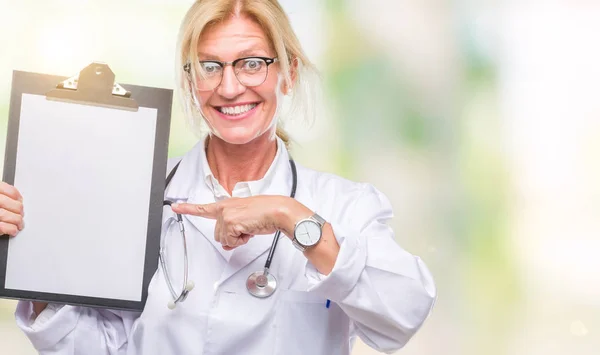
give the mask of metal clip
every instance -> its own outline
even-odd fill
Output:
[[[79,74],[74,76],[57,84],[57,89],[62,89],[77,90],[77,86],[79,78]],[[113,83],[112,95],[119,96],[126,98],[130,98],[132,93],[128,91],[117,83]]]

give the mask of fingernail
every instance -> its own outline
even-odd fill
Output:
[[[171,204],[171,207],[174,208],[178,208],[179,206],[179,204],[178,203],[175,203]]]

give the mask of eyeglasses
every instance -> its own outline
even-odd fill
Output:
[[[199,62],[201,71],[199,76],[196,81],[196,89],[202,91],[209,91],[213,90],[219,86],[222,80],[224,70],[227,65],[232,65],[236,78],[241,84],[247,87],[252,87],[260,85],[266,80],[268,73],[268,67],[277,61],[277,58],[259,57],[243,57],[230,62],[223,62],[211,60]],[[186,63],[183,68],[186,73],[191,74],[191,63]]]

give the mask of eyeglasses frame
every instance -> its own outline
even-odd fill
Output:
[[[265,81],[268,76],[268,67],[272,64],[278,62],[278,57],[269,58],[271,57],[252,56],[245,57],[239,58],[233,61],[223,62],[215,60],[200,60],[199,63],[214,63],[219,65],[222,69],[224,71],[226,67],[230,65],[233,69],[237,63],[244,60],[251,59],[260,59],[266,62],[267,70],[264,80],[260,83],[255,85],[247,85],[243,84],[237,76],[237,74],[234,69],[234,74],[239,83],[247,87],[255,87],[261,85]],[[189,75],[191,75],[191,63],[188,62],[183,66],[183,70]],[[220,81],[212,90],[220,86],[223,78],[223,74],[221,74]]]

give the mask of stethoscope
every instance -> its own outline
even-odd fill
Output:
[[[176,218],[183,241],[184,265],[184,276],[183,281],[182,290],[178,295],[175,290],[168,271],[165,259],[165,244],[166,235],[161,243],[159,255],[160,264],[164,274],[166,282],[173,299],[168,304],[168,309],[174,309],[178,303],[185,301],[189,293],[194,287],[194,283],[188,279],[188,260],[187,241],[183,219],[181,214],[176,214]],[[249,293],[258,298],[266,298],[272,295],[277,289],[277,279],[270,272],[270,266],[280,237],[281,231],[277,230],[273,239],[263,270],[254,272],[247,278],[246,287]],[[297,182],[297,174],[295,162],[290,158],[289,162],[292,172],[292,186],[290,194],[291,199],[295,197]],[[178,163],[169,174],[166,180],[166,187],[168,186],[178,168],[180,163]],[[164,200],[162,206],[170,206],[173,202]]]

